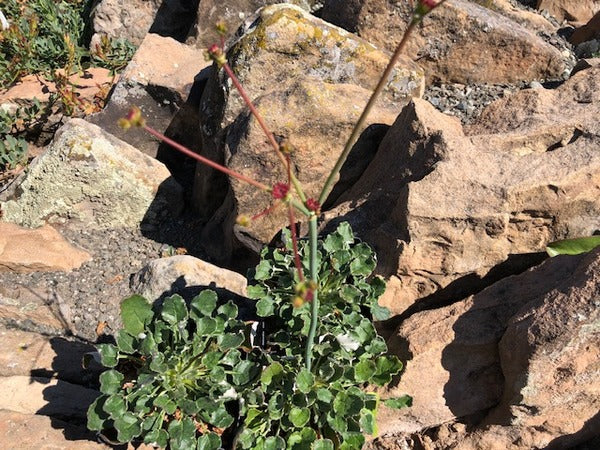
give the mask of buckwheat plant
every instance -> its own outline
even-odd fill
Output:
[[[285,178],[270,186],[228,168],[191,151],[147,125],[139,109],[135,108],[119,123],[123,128],[139,127],[181,152],[227,175],[271,194],[272,204],[254,217],[239,215],[238,224],[243,226],[269,213],[278,205],[283,205],[288,211],[289,228],[283,231],[284,249],[263,249],[259,265],[250,274],[249,297],[256,299],[257,315],[263,318],[266,337],[264,345],[252,346],[243,336],[249,335],[250,327],[234,317],[232,305],[218,307],[214,294],[202,294],[188,305],[180,298],[165,300],[163,306],[151,306],[145,299],[125,300],[123,312],[129,319],[115,346],[99,347],[103,363],[112,369],[102,376],[103,396],[90,408],[87,425],[96,430],[112,427],[117,429],[119,443],[137,439],[171,448],[314,449],[361,449],[365,441],[364,434],[377,434],[375,416],[380,398],[367,387],[387,384],[403,367],[395,356],[386,355],[386,343],[376,332],[373,321],[386,318],[390,312],[377,304],[385,288],[384,280],[372,274],[377,263],[372,249],[355,238],[348,224],[343,222],[335,232],[319,240],[317,228],[321,207],[328,195],[373,106],[383,90],[412,32],[425,16],[446,1],[420,0],[414,3],[412,19],[317,198],[307,197],[292,168],[291,155],[295,150],[287,141],[278,142],[228,64],[224,45],[225,27],[221,24],[216,25],[222,41],[207,48],[207,57],[214,62],[216,69],[225,71],[263,131],[271,147],[285,169]],[[308,237],[300,238],[296,230],[297,214],[308,220]],[[387,406],[397,408],[411,405],[410,396],[385,400]],[[130,316],[135,316],[133,329]]]

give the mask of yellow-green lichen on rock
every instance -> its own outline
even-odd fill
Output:
[[[84,120],[72,119],[61,128],[47,151],[34,161],[13,197],[0,204],[3,213],[2,220],[28,227],[38,227],[46,223],[71,223],[94,229],[104,229],[116,227],[135,227],[144,222],[153,222],[171,206],[175,215],[181,207],[181,188],[172,178],[164,165]]]

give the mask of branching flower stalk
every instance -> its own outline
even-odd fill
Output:
[[[351,133],[340,155],[323,186],[318,199],[307,198],[299,181],[291,170],[289,144],[285,142],[281,144],[277,141],[230,66],[227,61],[224,49],[224,37],[226,30],[222,23],[217,24],[217,30],[221,36],[220,45],[215,44],[208,48],[207,53],[208,58],[225,71],[251,113],[256,119],[287,173],[287,183],[277,183],[271,187],[243,175],[196,153],[172,140],[145,124],[139,109],[133,109],[128,116],[119,122],[124,129],[134,126],[143,127],[147,132],[181,152],[227,175],[245,182],[271,194],[275,203],[250,219],[241,215],[237,222],[245,227],[249,222],[272,212],[279,203],[284,203],[288,210],[288,217],[294,253],[294,262],[298,275],[297,296],[291,300],[299,305],[309,301],[311,308],[309,330],[305,346],[304,365],[309,372],[312,368],[313,350],[319,317],[317,248],[318,240],[318,219],[321,207],[332,188],[347,157],[357,140],[370,112],[386,86],[389,78],[413,31],[427,14],[446,2],[446,0],[417,0],[413,10],[412,18],[382,75]],[[299,255],[294,208],[308,218],[309,230],[308,236],[309,244],[309,277],[305,280]],[[298,199],[293,198],[289,188],[293,184]]]

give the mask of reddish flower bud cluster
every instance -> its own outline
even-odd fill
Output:
[[[437,0],[421,0],[421,3],[425,6],[430,9],[434,8],[437,4]]]
[[[132,127],[142,127],[146,124],[142,114],[141,110],[137,107],[132,107],[129,111],[125,117],[118,120],[118,125],[122,128],[126,130]]]
[[[277,183],[273,186],[272,191],[272,195],[274,199],[281,200],[285,199],[289,192],[290,187],[286,184],[282,183]]]
[[[308,198],[306,201],[306,206],[309,210],[319,215],[320,211],[321,206],[317,200],[312,198]]]
[[[215,62],[219,68],[226,64],[227,62],[225,54],[222,48],[218,44],[213,44],[208,48],[206,52],[207,60],[211,60]]]

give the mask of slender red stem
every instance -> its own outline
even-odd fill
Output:
[[[293,248],[295,266],[298,273],[299,281],[304,281],[304,279],[301,262],[298,249],[298,242],[294,209],[292,205],[288,203],[288,211]]]
[[[252,102],[250,98],[240,82],[229,65],[226,63],[222,66],[242,98],[244,102],[253,114],[274,150],[277,156],[286,168],[286,160],[280,149],[278,144],[273,134],[269,129],[264,120]],[[302,202],[306,201],[306,197],[299,182],[292,172],[291,177],[291,181],[296,191]]]
[[[213,161],[198,154],[160,133],[154,129],[144,124],[143,128],[150,134],[181,152],[225,174],[231,176],[265,191],[269,191],[271,190],[268,186],[227,168]]]
[[[251,219],[253,221],[258,219],[269,214],[274,211],[279,204],[279,202],[276,202],[266,209],[259,213],[253,216]]]

